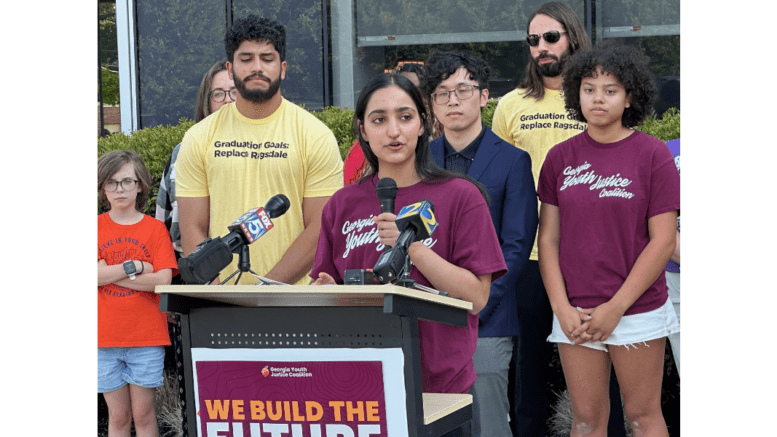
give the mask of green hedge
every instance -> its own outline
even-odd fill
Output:
[[[154,183],[145,213],[153,216],[155,212],[156,199],[161,175],[174,147],[181,141],[186,131],[193,125],[194,121],[181,118],[178,125],[170,126],[159,126],[138,130],[129,135],[122,133],[116,133],[98,139],[98,157],[113,150],[132,150],[139,154],[154,179]],[[102,211],[98,205],[98,213]]]
[[[182,117],[176,126],[160,126],[139,130],[129,135],[118,133],[98,139],[98,157],[113,150],[133,150],[142,157],[155,182],[145,212],[147,214],[154,215],[159,181],[173,148],[181,141],[186,131],[195,123]],[[352,125],[354,111],[348,108],[328,107],[320,111],[311,112],[332,130],[338,141],[340,153],[343,158],[356,138],[353,132]],[[652,116],[636,129],[649,134],[664,141],[680,138],[680,111],[672,107],[660,120]],[[486,125],[491,126],[496,100],[490,98],[482,113],[483,120]]]
[[[663,114],[662,119],[658,119],[653,115],[647,118],[641,125],[636,127],[635,129],[646,133],[665,142],[671,140],[680,138],[680,111],[676,108],[671,108]]]

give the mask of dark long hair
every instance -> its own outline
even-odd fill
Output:
[[[570,7],[562,3],[556,2],[548,2],[539,7],[529,18],[526,27],[527,34],[532,20],[538,15],[546,15],[557,21],[563,26],[569,41],[569,54],[570,56],[579,50],[583,50],[591,48],[591,41],[585,30],[583,23]],[[531,58],[531,53],[530,58],[527,64],[524,78],[517,88],[526,88],[527,91],[524,97],[532,97],[538,100],[543,99],[545,92],[543,78],[536,63]]]
[[[408,79],[400,74],[392,73],[383,73],[373,78],[362,90],[356,105],[353,126],[366,160],[369,165],[366,172],[359,181],[360,183],[370,179],[379,172],[379,164],[377,156],[373,153],[368,142],[362,136],[360,126],[364,124],[365,115],[368,103],[375,91],[393,86],[397,86],[410,96],[421,119],[423,126],[423,131],[417,140],[417,145],[415,151],[415,169],[418,175],[424,183],[442,183],[458,177],[465,179],[476,185],[488,203],[489,198],[482,184],[465,175],[454,173],[439,167],[432,159],[429,144],[430,129],[429,124],[429,117],[420,90]]]

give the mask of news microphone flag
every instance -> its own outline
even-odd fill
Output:
[[[268,214],[261,206],[250,210],[234,221],[227,229],[232,232],[238,229],[245,239],[247,244],[251,244],[270,230],[274,226]]]
[[[404,231],[411,224],[415,226],[416,230],[416,241],[425,239],[430,237],[438,225],[438,223],[433,213],[433,206],[431,202],[427,200],[423,200],[416,203],[403,207],[397,216],[395,221],[400,232]]]

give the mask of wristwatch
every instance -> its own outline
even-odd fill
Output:
[[[136,267],[134,261],[130,260],[128,260],[123,263],[123,267],[125,272],[129,277],[130,280],[135,280],[136,278],[136,271],[137,273]]]

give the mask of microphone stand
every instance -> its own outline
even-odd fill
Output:
[[[408,254],[407,256],[406,254],[404,266],[401,273],[398,278],[393,284],[399,286],[407,288],[412,288],[430,293],[444,296],[448,296],[448,292],[441,291],[419,284],[414,280],[410,279],[409,277],[411,270],[411,262]]]
[[[237,275],[233,285],[237,285],[243,273],[247,272],[253,275],[259,281],[256,285],[289,285],[284,283],[272,280],[261,276],[255,273],[250,267],[250,262],[249,245],[243,245],[239,251],[238,269],[230,274],[220,285],[225,285],[233,276]]]

